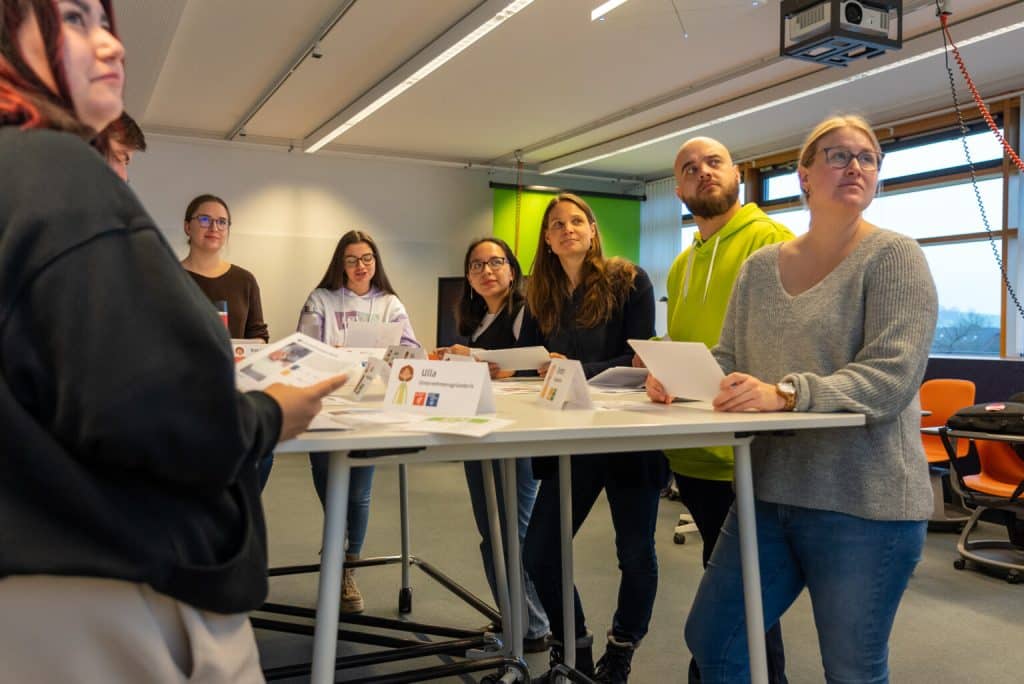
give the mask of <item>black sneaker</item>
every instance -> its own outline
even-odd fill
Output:
[[[561,642],[551,641],[549,664],[551,669],[538,677],[531,680],[531,684],[548,684],[555,681],[558,673],[554,669],[564,663],[564,652]],[[576,663],[574,670],[588,678],[594,678],[594,666],[592,652],[592,646],[583,646],[577,645],[576,652]],[[588,681],[567,675],[563,674],[571,681]]]
[[[594,680],[603,684],[627,684],[631,668],[631,662],[635,649],[635,645],[626,641],[621,641],[609,636],[605,653],[597,662],[594,676]]]

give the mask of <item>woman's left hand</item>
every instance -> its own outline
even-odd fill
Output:
[[[550,367],[550,362],[548,362],[539,367],[537,371],[539,376],[544,379]],[[564,359],[568,357],[560,353],[554,352],[549,353],[551,359]]]
[[[728,375],[721,381],[719,393],[713,401],[714,410],[729,412],[746,411],[750,410],[764,412],[783,410],[785,404],[784,399],[777,393],[775,385],[764,382],[753,376],[742,373],[735,372]]]

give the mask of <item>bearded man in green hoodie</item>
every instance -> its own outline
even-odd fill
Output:
[[[791,239],[795,236],[783,225],[771,219],[754,203],[741,204],[739,200],[740,173],[727,149],[715,139],[699,137],[688,140],[680,147],[673,166],[678,195],[693,215],[698,229],[693,241],[673,262],[667,278],[668,309],[668,339],[676,341],[699,341],[712,348],[718,341],[734,283],[743,264],[750,255],[765,245]],[[682,500],[692,516],[704,541],[703,564],[707,566],[722,525],[733,502],[733,454],[731,446],[665,450]],[[785,684],[784,655],[780,627],[777,623],[766,633],[769,679],[772,684]],[[655,378],[648,378],[648,394],[654,401],[664,401],[668,398]],[[690,684],[701,681],[695,662],[691,660],[689,675]]]

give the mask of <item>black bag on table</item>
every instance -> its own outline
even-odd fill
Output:
[[[946,424],[949,429],[955,430],[1024,436],[1024,403],[1008,401],[978,404],[960,409],[948,419]],[[1014,398],[1024,398],[1014,394]]]

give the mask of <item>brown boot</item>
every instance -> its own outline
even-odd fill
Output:
[[[364,600],[356,584],[354,577],[354,569],[347,566],[348,561],[358,560],[358,556],[353,556],[346,553],[346,566],[343,572],[343,577],[340,606],[340,612],[344,614],[361,613],[364,609]]]

